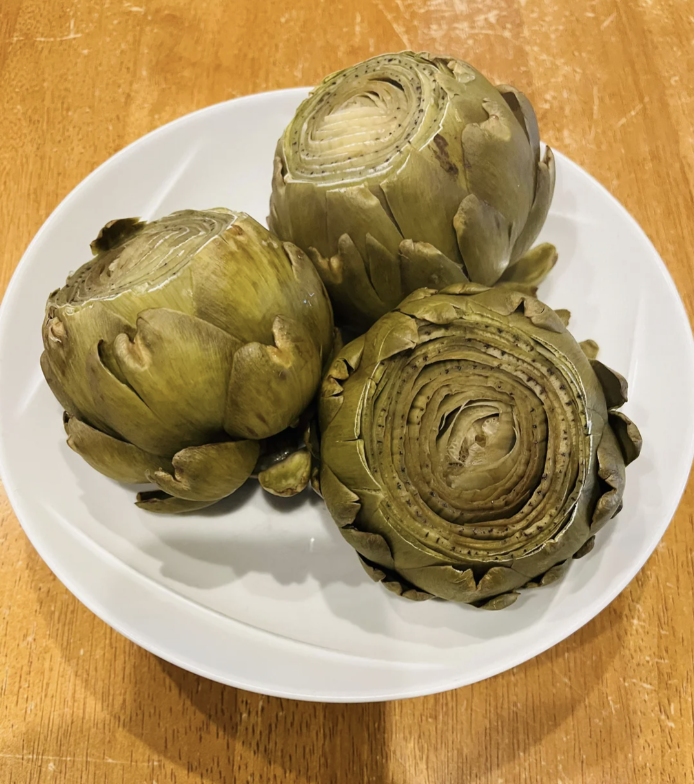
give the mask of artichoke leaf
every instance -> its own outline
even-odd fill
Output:
[[[589,360],[596,359],[599,352],[599,347],[597,343],[592,339],[588,339],[583,341],[579,344],[583,352]]]
[[[386,577],[386,572],[381,568],[379,566],[372,563],[359,554],[357,554],[360,562],[364,570],[371,579],[375,582],[382,582]]]
[[[595,545],[595,536],[593,535],[585,542],[573,556],[574,559],[578,559],[582,558],[588,554],[592,551]]]
[[[507,592],[522,585],[525,581],[524,576],[513,569],[502,566],[492,566],[482,577],[479,582],[477,588],[477,592],[481,598]]]
[[[536,188],[534,154],[528,142],[525,129],[519,126],[513,114],[503,99],[499,101],[484,99],[482,105],[488,117],[484,122],[467,124],[462,133],[462,145],[465,158],[465,171],[469,191],[503,217],[510,229],[506,236],[512,247],[524,226],[531,208]],[[472,278],[477,279],[465,260]],[[510,246],[506,252],[510,255]],[[483,283],[488,281],[479,279]],[[508,265],[508,256],[505,260]]]
[[[522,586],[526,580],[524,576],[511,569],[501,566],[494,566],[482,576],[478,583],[475,578],[472,569],[447,565],[431,565],[413,569],[398,568],[398,572],[410,582],[421,589],[432,594],[451,601],[472,604]]]
[[[568,570],[569,562],[568,560],[559,563],[537,577],[525,583],[524,588],[530,588],[550,585],[551,584],[561,579]],[[582,556],[574,556],[574,558]]]
[[[331,351],[329,352],[327,362],[324,362],[325,366],[330,366],[335,358],[341,351],[345,344],[345,338],[342,330],[336,327],[335,326],[333,333],[333,339]]]
[[[495,284],[495,288],[508,289],[517,291],[531,297],[536,297],[538,293],[538,287],[534,285],[521,283],[512,283],[501,281]]]
[[[422,288],[414,291],[402,300],[397,309],[402,312],[405,312],[407,306],[413,303],[428,299],[431,295],[435,294],[437,290],[434,288]],[[466,285],[464,284],[451,284],[454,285]]]
[[[536,299],[527,297],[524,301],[524,314],[534,325],[551,332],[562,333],[566,332],[566,327],[563,319],[553,310],[548,306]]]
[[[284,460],[302,447],[297,433],[295,429],[290,427],[270,438],[260,442],[260,452],[259,457],[255,465],[251,476],[255,478],[262,472],[276,464]]]
[[[293,243],[285,242],[282,246],[291,266],[294,277],[300,291],[304,293],[302,301],[296,301],[283,313],[305,324],[319,344],[324,366],[328,364],[341,339],[340,331],[334,327],[332,309],[321,279],[310,257]]]
[[[483,201],[476,194],[470,194],[462,202],[453,220],[460,252],[465,270],[471,279],[484,285],[490,286],[497,282],[509,265],[510,251],[509,238],[510,226],[504,215],[491,205]]]
[[[542,161],[537,164],[535,193],[533,203],[523,229],[514,244],[511,259],[512,265],[526,253],[539,233],[546,219],[554,192],[556,175],[554,155],[548,146]]]
[[[556,247],[550,243],[543,243],[536,246],[527,252],[514,263],[506,269],[501,277],[500,281],[504,283],[517,284],[532,286],[539,286],[556,264],[558,257],[558,253]]]
[[[353,370],[344,357],[340,356],[333,361],[323,382],[323,386],[327,394],[342,394],[342,382],[349,378]]]
[[[294,452],[258,474],[258,481],[263,489],[273,495],[284,497],[291,497],[303,491],[308,484],[311,475],[312,461],[310,453],[305,448]]]
[[[86,376],[91,384],[92,392],[102,418],[106,421],[110,429],[126,440],[143,450],[150,453],[172,457],[181,446],[182,440],[175,425],[164,422],[147,405],[130,386],[124,383],[112,373],[102,361],[100,346],[96,344],[86,359]],[[204,437],[200,436],[200,441],[204,441]]]
[[[511,85],[503,84],[499,84],[497,89],[504,99],[525,132],[532,149],[534,161],[539,162],[540,158],[540,133],[536,115],[531,103],[523,93]]]
[[[364,335],[358,337],[346,344],[339,354],[340,357],[346,362],[348,367],[355,371],[359,369],[364,349]]]
[[[622,375],[608,367],[598,360],[594,359],[590,361],[593,369],[603,389],[608,409],[618,408],[627,402],[628,398],[628,384],[626,379]]]
[[[510,606],[516,602],[520,594],[517,592],[510,592],[505,594],[501,594],[480,604],[476,605],[478,608],[486,610],[495,611],[504,609]]]
[[[224,428],[229,435],[242,438],[260,439],[274,435],[299,416],[310,402],[320,381],[321,358],[314,341],[302,325],[278,315],[273,323],[274,345],[270,346],[258,343],[247,344],[235,352],[229,380]]]
[[[321,395],[321,408],[319,418],[320,429],[324,432],[337,415],[344,402],[344,398],[341,392],[335,392],[330,387],[331,383],[339,387],[336,381],[327,376],[324,380]]]
[[[80,413],[80,417],[94,426],[113,435],[119,435],[107,422],[100,409],[100,400],[96,398],[86,370],[88,356],[101,341],[112,341],[116,335],[131,328],[127,321],[111,311],[99,301],[87,306],[68,311],[63,308],[54,308],[49,304],[43,328],[44,356],[41,361],[46,379],[50,375],[49,386],[60,390],[60,402],[71,401],[74,410]]]
[[[390,218],[377,197],[365,185],[331,190],[326,193],[328,236],[328,248],[335,247],[343,235],[347,234],[353,241],[362,259],[368,260],[367,235],[395,257],[398,247],[403,238],[397,227]],[[326,256],[328,251],[324,251],[319,244],[310,243]]]
[[[223,330],[243,343],[272,343],[274,319],[279,315],[306,325],[325,356],[329,350],[333,328],[330,307],[323,284],[308,259],[286,247],[257,222],[243,213],[238,213],[222,232],[208,240],[198,252],[191,265],[191,282],[193,315]]]
[[[442,325],[450,324],[458,315],[458,311],[449,300],[442,298],[432,300],[428,295],[436,292],[429,289],[420,289],[402,301],[398,307],[398,312],[433,324]]]
[[[393,557],[389,546],[384,537],[378,534],[360,530],[352,525],[345,525],[340,528],[340,532],[345,540],[363,557],[370,561],[380,564],[388,568],[393,568]]]
[[[329,430],[329,441],[334,442],[349,442],[359,438],[360,433],[357,428],[358,417],[356,414],[363,404],[365,392],[350,394],[346,396],[344,394],[328,395],[327,386],[330,380],[326,378],[319,402],[319,423],[322,435],[322,447],[330,448],[332,444],[327,443],[326,434]]]
[[[375,291],[379,297],[390,309],[396,306],[402,298],[403,294],[401,276],[400,259],[397,254],[390,251],[369,233],[366,233],[366,249],[367,271]]]
[[[213,502],[229,495],[236,490],[250,477],[259,455],[259,445],[257,441],[244,441],[222,442],[187,448],[175,454],[172,460],[173,472],[160,469],[147,474],[147,478],[162,490],[170,495],[190,501],[204,501]]]
[[[497,286],[482,292],[475,298],[475,302],[483,305],[501,316],[508,316],[515,312],[529,299],[526,294],[513,288],[502,286]]]
[[[351,525],[354,521],[361,508],[360,497],[338,479],[329,467],[323,462],[320,473],[320,490],[331,515],[339,527]]]
[[[421,567],[417,569],[399,569],[398,572],[404,576],[409,582],[413,582],[422,590],[433,595],[450,600],[469,603],[476,594],[476,582],[471,569],[460,569],[450,565],[438,565],[434,566]]]
[[[370,323],[387,311],[387,306],[378,295],[367,273],[363,259],[349,235],[345,234],[338,240],[338,253],[330,258],[323,257],[315,248],[309,248],[309,255],[332,300],[336,311],[341,315],[343,324],[350,328],[360,329],[366,324]],[[355,297],[359,299],[362,313],[355,313],[352,301]]]
[[[468,280],[460,264],[453,261],[431,244],[423,242],[415,242],[408,239],[401,243],[399,249],[403,287],[406,291],[410,292],[423,287],[437,289],[456,283],[464,283]]]
[[[621,447],[625,462],[627,466],[636,459],[640,454],[643,442],[641,435],[637,427],[626,415],[619,411],[609,411],[609,423]]]
[[[451,284],[442,289],[439,293],[445,295],[466,295],[470,296],[480,294],[489,291],[490,288],[481,284],[472,282],[463,282]],[[428,296],[431,292],[430,290],[429,294],[426,293],[422,296]]]
[[[330,423],[335,419],[344,401],[343,394],[343,383],[360,366],[364,343],[363,336],[346,345],[331,365],[329,370],[323,380],[320,391],[319,427],[321,432],[325,432]],[[351,437],[356,437],[359,433],[353,429]]]
[[[600,530],[607,522],[615,516],[621,504],[625,485],[625,462],[620,445],[611,427],[607,425],[604,429],[597,452],[598,466],[598,475],[608,488],[598,500],[592,518],[590,530],[593,534]]]
[[[171,496],[164,492],[157,490],[155,491],[146,491],[138,493],[137,498],[136,505],[146,511],[158,514],[177,514],[193,512],[206,508],[212,505],[216,501],[193,501]]]
[[[312,467],[311,472],[310,482],[312,490],[320,497],[323,498],[320,481],[320,470],[319,466],[316,461]]]
[[[148,408],[177,432],[181,443],[194,443],[200,439],[208,440],[222,431],[226,404],[226,393],[234,354],[241,346],[240,342],[222,330],[198,318],[164,308],[142,311],[137,320],[137,331],[131,339],[126,333],[115,337],[111,351],[120,371],[119,378],[132,389]],[[107,364],[113,372],[112,361]]]
[[[411,349],[419,343],[419,335],[417,325],[414,319],[398,311],[394,311],[385,315],[371,330],[369,343],[364,352],[363,357],[364,364],[368,367],[373,367],[384,360]]]
[[[277,198],[272,198],[270,204],[270,214],[268,217],[268,226],[271,232],[280,237],[288,237],[293,236],[292,228],[288,205],[285,199],[284,164],[280,154],[275,154],[273,165],[273,174],[272,185],[273,193],[277,193]],[[281,150],[281,143],[277,148]]]
[[[364,443],[362,439],[348,440],[350,441],[334,440],[332,433],[327,436],[324,434],[321,447],[321,458],[329,466],[341,482],[355,490],[378,490],[379,486],[368,468],[364,450]],[[325,490],[323,478],[321,478],[321,488],[325,496]]]
[[[565,327],[568,327],[570,320],[571,316],[571,312],[566,309],[556,309],[555,312]]]
[[[125,219],[119,219],[108,222],[99,232],[96,239],[89,245],[94,256],[101,252],[110,250],[120,244],[126,239],[144,228],[146,224],[138,218],[127,218]]]
[[[280,234],[280,239],[291,241],[305,251],[312,247],[316,248],[323,256],[330,256],[332,247],[329,240],[329,234],[327,212],[328,208],[325,190],[313,187],[311,183],[292,182],[290,186],[293,198],[286,201],[284,206],[287,210],[292,228],[292,234],[288,236]],[[271,204],[278,201],[273,193]]]
[[[439,249],[448,258],[457,259],[459,254],[452,222],[460,204],[468,193],[457,177],[458,169],[448,153],[448,145],[443,136],[437,135],[432,143],[440,158],[445,156],[443,162],[432,158],[411,146],[405,163],[380,184],[401,234],[401,239],[407,238],[428,243]]]
[[[119,482],[136,484],[149,482],[147,475],[159,469],[170,470],[172,466],[170,459],[148,453],[129,443],[112,437],[88,425],[76,417],[65,415],[65,429],[68,437],[67,442],[68,446],[99,472]]]
[[[315,459],[320,458],[320,441],[315,409],[310,409],[308,413],[304,417],[308,417],[305,425],[303,429],[302,439],[305,446],[311,456]]]
[[[410,601],[417,601],[415,602],[425,601],[434,598],[432,595],[420,590],[415,587],[411,587],[404,585],[401,581],[397,581],[400,587],[400,591],[397,592],[401,597]],[[388,588],[392,582],[386,579],[383,584]]]
[[[381,582],[386,589],[395,594],[403,598],[413,601],[425,601],[434,598],[433,595],[426,592],[406,582],[396,573],[382,568],[372,563],[358,553],[359,560],[364,570],[371,579],[376,582]]]
[[[40,358],[40,364],[44,377],[55,397],[67,414],[72,417],[82,417],[81,413],[64,388],[60,379],[53,369],[47,352],[43,351]]]
[[[401,579],[397,577],[391,577],[391,575],[387,575],[382,584],[387,590],[402,598],[408,599],[414,601],[425,601],[434,597],[427,593],[411,587]]]

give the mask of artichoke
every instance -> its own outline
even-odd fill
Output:
[[[544,223],[553,194],[555,171],[551,149],[541,153],[537,120],[528,98],[511,86],[495,86],[466,62],[422,53],[404,52],[378,56],[326,78],[301,105],[277,144],[268,226],[282,239],[293,242],[310,254],[332,298],[337,316],[345,326],[362,331],[420,286],[440,287],[469,280],[490,286],[501,280],[538,283],[557,259],[553,246],[546,245],[524,258]]]
[[[567,311],[559,314],[526,293],[468,283],[436,290],[419,289],[338,354],[323,381],[318,407],[322,437],[320,485],[323,497],[344,538],[355,548],[368,575],[399,595],[419,601],[433,596],[497,610],[516,601],[518,588],[551,583],[563,573],[572,557],[580,557],[592,548],[596,532],[619,511],[625,483],[625,466],[639,454],[642,440],[635,426],[618,408],[627,400],[627,381],[594,358],[598,347],[592,341],[579,345],[566,329]]]
[[[138,495],[138,506],[156,512],[184,512],[202,508],[235,491],[253,473],[261,451],[260,440],[272,437],[296,421],[313,398],[330,355],[333,332],[331,305],[311,261],[291,243],[282,243],[248,215],[221,209],[202,211],[186,210],[149,223],[130,218],[107,224],[92,245],[94,258],[69,277],[65,286],[49,295],[43,329],[44,352],[40,362],[47,381],[64,409],[69,446],[98,471],[123,483],[153,483],[158,489]]]

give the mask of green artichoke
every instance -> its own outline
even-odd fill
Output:
[[[555,173],[552,151],[547,147],[542,157],[536,116],[528,99],[512,86],[494,85],[466,62],[422,53],[405,52],[378,56],[326,78],[301,105],[277,144],[268,226],[282,239],[294,242],[311,256],[331,296],[338,317],[345,326],[362,331],[420,286],[440,287],[470,280],[490,286],[501,280],[537,283],[553,265],[557,253],[548,245],[523,260],[544,223],[553,194]]]
[[[203,508],[235,491],[253,473],[261,451],[260,440],[272,437],[296,421],[313,398],[330,355],[333,333],[332,310],[324,288],[309,259],[291,243],[281,243],[247,214],[218,209],[205,211],[182,211],[149,223],[130,218],[107,224],[92,245],[94,258],[69,277],[65,286],[49,295],[43,329],[44,352],[40,362],[47,381],[64,409],[69,446],[101,473],[125,483],[154,483],[158,489],[138,495],[138,505],[153,512],[183,512]]]
[[[572,557],[580,557],[591,550],[596,532],[619,511],[625,483],[625,466],[639,454],[642,439],[633,423],[617,409],[626,401],[627,381],[595,359],[596,343],[578,344],[566,329],[567,312],[560,315],[526,293],[468,283],[453,285],[442,290],[419,289],[338,354],[323,382],[318,405],[322,437],[320,486],[325,501],[344,538],[355,548],[368,575],[398,594],[416,600],[438,597],[497,610],[516,600],[519,587],[551,583],[561,575]]]

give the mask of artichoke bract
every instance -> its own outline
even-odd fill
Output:
[[[93,257],[48,298],[43,329],[44,352],[40,362],[47,381],[64,410],[69,446],[101,473],[125,483],[154,483],[158,489],[138,495],[138,506],[157,512],[184,512],[202,508],[233,492],[252,474],[260,453],[260,442],[294,424],[316,393],[324,364],[330,357],[333,330],[331,306],[319,277],[305,253],[289,243],[282,243],[248,215],[223,209],[181,212],[148,223],[129,218],[107,224],[92,245]]]
[[[470,280],[490,286],[510,276],[517,284],[529,276],[536,284],[557,259],[553,246],[546,245],[519,265],[544,223],[554,191],[555,169],[551,149],[541,150],[537,119],[528,98],[511,86],[494,85],[470,65],[459,60],[422,53],[405,52],[378,56],[327,77],[301,105],[279,141],[276,153],[269,220],[271,231],[309,252],[333,300],[337,318],[348,327],[363,330],[420,286],[440,287]]]
[[[318,405],[322,438],[320,488],[332,516],[371,577],[403,597],[418,600],[436,597],[498,610],[516,600],[519,588],[548,584],[559,577],[572,559],[591,550],[596,532],[620,510],[625,481],[625,466],[639,454],[642,440],[634,424],[618,409],[626,400],[627,381],[595,359],[596,343],[578,344],[566,329],[567,312],[560,315],[526,293],[468,283],[452,285],[440,291],[418,290],[337,355],[324,379]]]

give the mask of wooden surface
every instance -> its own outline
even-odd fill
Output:
[[[694,781],[694,719],[692,702],[694,495],[691,485],[666,536],[638,578],[609,608],[576,635],[535,660],[491,680],[447,694],[385,705],[350,706],[306,704],[257,696],[203,680],[156,659],[119,636],[78,603],[51,574],[29,544],[3,496],[0,506],[0,783],[53,782],[71,784],[191,784],[195,782],[341,782],[388,784],[550,784]],[[651,236],[674,277],[691,315],[694,304],[694,7],[689,0],[335,0],[133,0],[0,0],[0,285],[3,291],[26,245],[54,207],[92,169],[138,136],[176,117],[209,104],[253,92],[315,83],[322,75],[378,52],[409,47],[460,55],[498,81],[510,81],[527,92],[537,109],[544,139],[588,169],[624,203]]]

